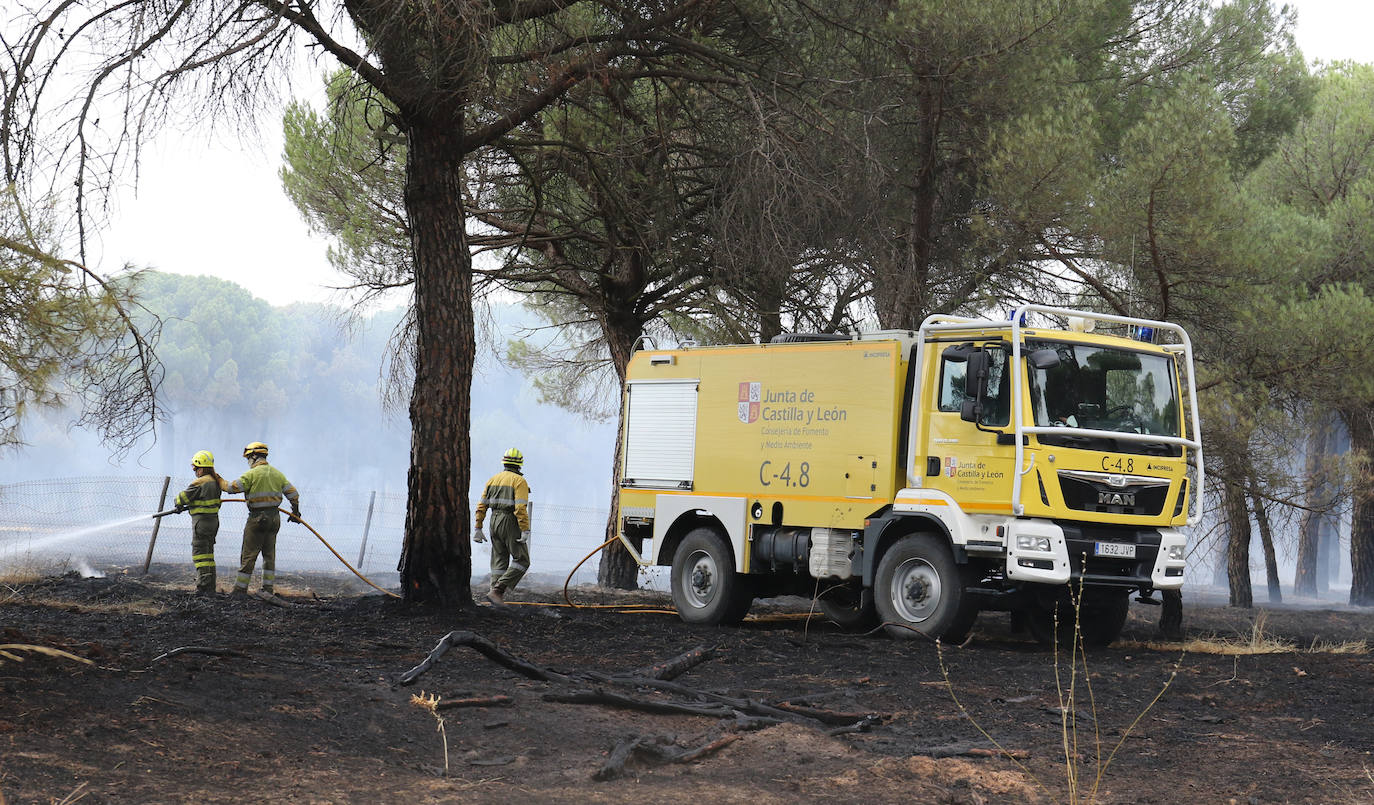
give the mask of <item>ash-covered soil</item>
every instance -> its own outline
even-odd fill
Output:
[[[442,613],[347,589],[325,578],[291,578],[281,590],[288,605],[192,596],[186,575],[66,577],[0,585],[0,643],[60,648],[91,663],[13,649],[0,658],[0,803],[104,802],[748,802],[892,802],[1321,803],[1374,802],[1374,660],[1353,644],[1374,634],[1374,612],[1339,610],[1237,610],[1185,601],[1188,638],[1285,640],[1290,650],[1225,656],[1154,642],[1156,609],[1134,604],[1123,642],[1090,653],[1075,674],[1067,656],[1010,633],[1006,615],[984,615],[972,639],[960,648],[842,632],[796,598],[761,602],[741,628],[699,628],[652,610],[672,608],[664,594],[573,590],[572,601],[613,609],[563,607],[562,592],[517,592],[515,599],[543,604]],[[410,686],[399,681],[455,630],[469,643],[452,647]],[[668,682],[654,667],[702,646],[706,657]],[[477,705],[431,710],[412,702],[421,692],[427,700],[477,700]],[[633,710],[630,703],[696,707],[695,713]]]

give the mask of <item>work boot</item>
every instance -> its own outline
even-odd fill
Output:
[[[246,588],[235,587],[228,596],[232,599],[241,600],[247,598],[247,592]]]
[[[212,587],[209,588],[199,587],[195,590],[195,596],[200,597],[214,597],[216,594],[216,590]]]
[[[487,593],[487,600],[496,606],[500,606],[504,605],[504,601],[501,590],[494,588]]]

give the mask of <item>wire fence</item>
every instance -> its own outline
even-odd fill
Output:
[[[158,476],[121,476],[51,479],[0,485],[0,573],[20,571],[47,575],[73,571],[96,573],[121,568],[142,569],[152,564],[185,565],[188,584],[192,581],[190,516],[182,514],[152,520],[151,514],[169,509],[189,479]],[[384,588],[396,589],[406,513],[406,495],[387,492],[302,488],[302,516],[354,567]],[[531,503],[531,584],[562,584],[572,567],[604,541],[607,509],[540,504]],[[277,574],[348,571],[319,539],[304,528],[283,520],[277,543]],[[216,558],[220,579],[231,578],[238,568],[238,552],[247,511],[243,504],[226,502],[221,509]],[[473,583],[484,581],[489,573],[489,543],[473,545]],[[585,562],[572,579],[573,584],[595,584],[599,556]]]

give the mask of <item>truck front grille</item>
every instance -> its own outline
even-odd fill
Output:
[[[1121,514],[1156,516],[1162,513],[1169,488],[1167,481],[1160,483],[1117,486],[1073,476],[1060,472],[1059,481],[1062,495],[1068,508],[1081,511]]]

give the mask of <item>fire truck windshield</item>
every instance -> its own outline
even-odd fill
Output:
[[[1045,341],[1026,341],[1023,351],[1027,353],[1040,349],[1053,349],[1059,356],[1058,365],[1048,369],[1037,369],[1026,363],[1034,424],[1038,426],[1061,426],[1130,433],[1176,436],[1180,434],[1180,404],[1173,359],[1168,355],[1069,343]],[[1156,452],[1165,445],[1137,444],[1145,452]],[[1058,442],[1050,435],[1043,435],[1040,441],[1050,443]]]

